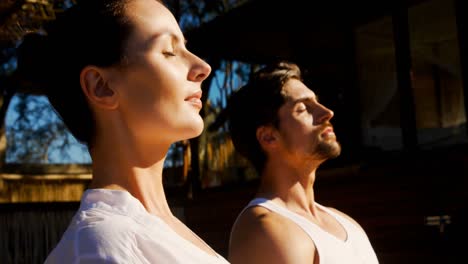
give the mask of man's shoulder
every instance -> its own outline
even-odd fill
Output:
[[[261,206],[253,206],[246,209],[238,218],[233,227],[233,232],[241,232],[251,236],[264,235],[281,235],[281,233],[284,229],[284,224],[287,224],[287,219]]]
[[[285,261],[297,256],[308,257],[303,254],[313,256],[315,249],[314,245],[304,232],[293,222],[265,208],[259,206],[255,206],[247,209],[240,215],[233,227],[231,232],[230,249],[230,260],[234,263],[252,263],[247,261],[255,260],[263,262],[274,263],[281,260]]]

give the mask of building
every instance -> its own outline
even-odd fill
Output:
[[[462,10],[468,10],[466,1],[427,0],[423,1],[307,1],[253,0],[186,34],[189,48],[215,65],[224,60],[255,64],[261,64],[280,59],[287,59],[297,63],[304,69],[305,81],[335,113],[333,123],[344,152],[339,159],[328,162],[318,174],[316,183],[317,200],[335,206],[355,217],[368,231],[382,263],[456,263],[462,251],[457,242],[468,233],[463,223],[467,221],[468,159],[466,119],[468,102],[468,24]],[[219,115],[218,125],[224,122]]]

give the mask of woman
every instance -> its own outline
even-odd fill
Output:
[[[46,29],[47,36],[27,35],[19,51],[19,71],[29,76],[29,80],[46,87],[48,97],[70,130],[78,140],[88,145],[93,162],[93,179],[89,189],[83,194],[80,207],[58,245],[48,256],[46,263],[228,263],[218,254],[172,214],[164,193],[162,182],[162,174],[165,157],[171,143],[197,136],[203,131],[203,121],[199,114],[201,107],[201,83],[211,72],[210,66],[186,49],[183,35],[174,17],[162,3],[155,0],[82,0],[67,11]]]

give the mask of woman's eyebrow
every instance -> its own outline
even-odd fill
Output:
[[[180,37],[179,36],[175,34],[170,32],[166,32],[165,34],[169,35],[174,43],[178,43],[180,42],[184,44],[185,45],[187,44],[187,40],[184,36]]]
[[[180,43],[181,41],[185,46],[187,42],[187,41],[182,35],[182,38],[175,34],[175,33],[169,31],[165,31],[163,32],[157,33],[152,35],[149,39],[146,40],[146,45],[144,45],[148,47],[150,46],[161,37],[168,36],[170,37],[172,44]]]

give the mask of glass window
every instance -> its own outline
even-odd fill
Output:
[[[464,104],[464,98],[460,68],[459,51],[454,5],[453,1],[435,0],[411,7],[408,12],[412,63],[412,83],[415,101],[415,108],[418,142],[422,148],[428,148],[456,144],[466,140],[466,120]]]
[[[376,148],[384,150],[402,149],[402,138],[400,118],[400,114],[399,93],[397,85],[394,42],[392,20],[391,16],[387,16],[380,19],[364,25],[359,26],[355,30],[357,73],[357,79],[360,92],[360,98],[362,117],[363,144],[366,147]]]

